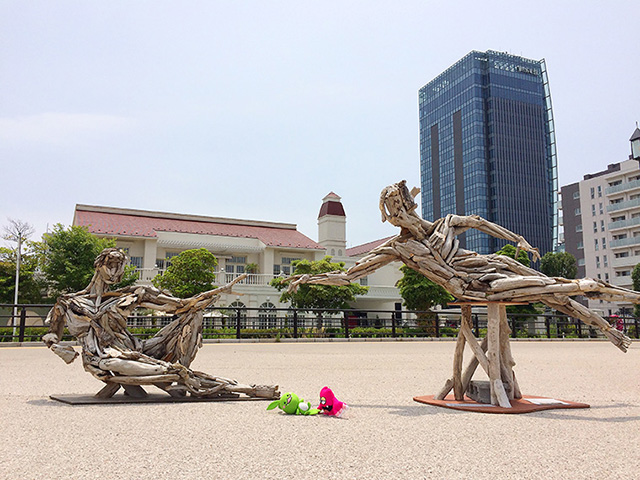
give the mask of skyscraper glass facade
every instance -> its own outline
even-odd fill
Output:
[[[542,252],[552,251],[557,242],[558,225],[557,202],[557,168],[554,125],[545,63],[495,51],[480,52],[473,51],[419,90],[421,181],[423,218],[430,220],[452,213],[464,215],[476,214],[522,235]],[[470,229],[461,240],[465,247],[483,253],[493,253],[506,243]]]

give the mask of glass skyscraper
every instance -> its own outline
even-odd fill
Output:
[[[420,143],[422,204],[422,216],[429,221],[451,213],[463,215],[476,214],[522,235],[543,254],[554,249],[558,237],[557,180],[557,161],[551,100],[545,62],[489,50],[485,52],[471,52],[419,90]],[[496,252],[505,242],[470,229],[461,239],[461,245],[484,254]]]

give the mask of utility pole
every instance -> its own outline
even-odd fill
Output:
[[[17,242],[16,273],[14,299],[14,303],[12,320],[13,332],[13,336],[16,337],[17,328],[18,324],[17,307],[19,296],[19,283],[21,260],[21,249],[23,241],[25,240],[34,233],[33,227],[28,223],[17,220],[9,219],[9,226],[4,228],[5,232],[4,239]]]

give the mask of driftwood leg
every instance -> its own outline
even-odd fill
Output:
[[[489,365],[488,371],[491,393],[491,403],[506,408],[511,408],[510,402],[503,385],[501,371],[500,338],[500,319],[501,311],[507,308],[503,305],[491,303],[487,307],[488,320],[487,335],[488,342],[487,357]]]

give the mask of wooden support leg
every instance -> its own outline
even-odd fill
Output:
[[[462,367],[465,342],[464,334],[459,335],[456,344],[453,367],[453,384],[454,396],[456,400],[461,401],[464,399],[465,390],[463,390],[462,377]],[[465,324],[470,330],[471,326],[471,305],[461,305],[461,325]]]
[[[138,398],[143,398],[147,396],[147,393],[141,386],[137,385],[132,385],[122,384],[122,386],[125,390],[125,394],[131,396],[129,397]]]
[[[500,322],[501,314],[500,310],[505,310],[505,316],[506,314],[505,306],[498,304],[488,304],[487,309],[488,318],[487,337],[488,341],[487,346],[488,372],[491,392],[491,403],[506,408],[511,408],[510,402],[503,386],[501,370],[500,339]]]
[[[462,375],[462,366],[465,342],[465,336],[463,330],[463,325],[466,325],[470,331],[471,325],[471,306],[462,304],[461,327],[457,337],[454,356],[453,367],[453,373],[452,377],[448,379],[443,387],[434,397],[436,400],[443,400],[453,387],[455,399],[460,401],[464,399],[465,388],[463,390]]]
[[[500,344],[501,366],[502,377],[503,381],[509,385],[509,399],[522,398],[513,368],[516,364],[511,353],[510,342],[510,336],[511,330],[508,324],[506,312],[506,309],[500,309]]]
[[[107,383],[100,391],[95,394],[95,397],[104,399],[109,398],[111,398],[120,388],[120,384],[114,383]]]
[[[471,380],[479,364],[478,358],[474,356],[469,362],[463,374],[462,379],[462,387],[464,392],[466,392],[469,386]],[[480,347],[483,353],[487,351],[487,339],[486,337],[481,341]]]

